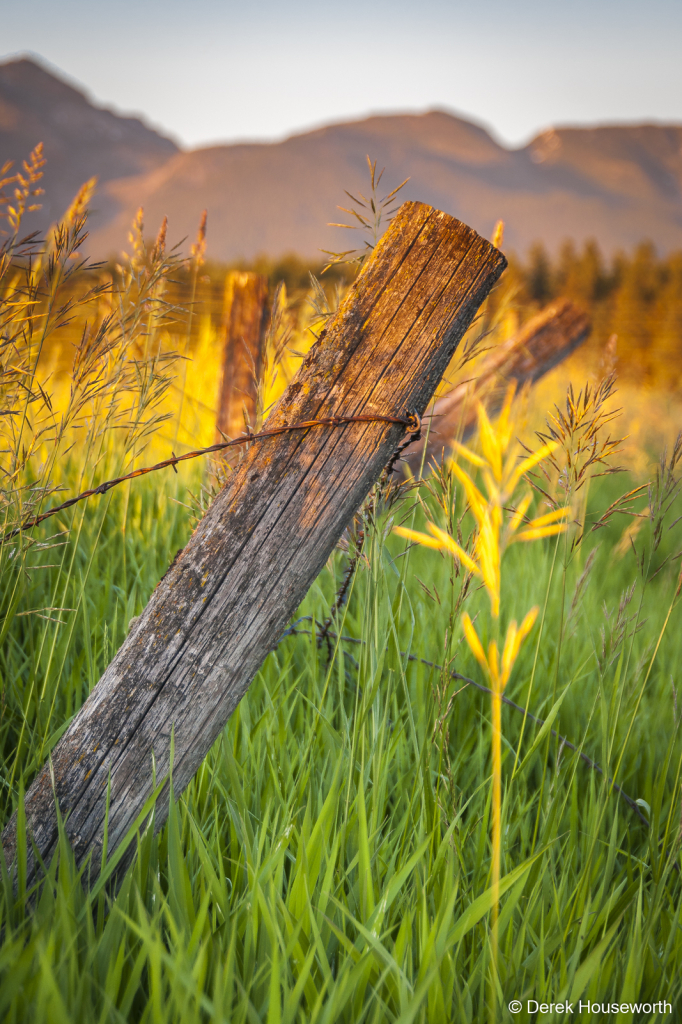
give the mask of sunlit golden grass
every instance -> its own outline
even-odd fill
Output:
[[[640,386],[625,377],[617,379],[614,407],[621,410],[618,425],[619,433],[627,438],[627,469],[638,476],[645,477],[664,445],[672,446],[682,423],[682,393],[644,382]],[[532,387],[519,433],[526,439],[532,437],[536,430],[542,429],[548,410],[563,404],[568,386],[572,382],[598,382],[605,369],[588,354],[578,350],[563,363],[551,370]],[[616,361],[615,368],[617,374],[619,365]]]

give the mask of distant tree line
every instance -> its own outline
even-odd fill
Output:
[[[616,371],[621,378],[656,387],[682,391],[682,250],[659,258],[652,243],[642,243],[629,253],[619,253],[608,261],[595,241],[587,241],[581,249],[567,240],[556,255],[551,257],[540,242],[532,247],[525,260],[509,254],[509,266],[491,300],[503,304],[512,314],[509,332],[550,301],[560,297],[570,298],[591,314],[593,332],[583,352],[598,365],[611,337],[616,334]],[[332,308],[357,271],[357,265],[337,264],[324,270],[325,264],[290,254],[274,259],[263,256],[251,261],[239,261],[228,265],[207,261],[196,284],[195,312],[209,315],[216,325],[222,320],[224,283],[229,270],[252,270],[267,276],[273,288],[280,282],[285,283],[288,302],[295,307],[304,306],[310,293],[312,274],[322,283]],[[179,268],[168,295],[180,303],[189,303],[193,288],[188,270]],[[191,323],[193,341],[199,329],[200,316],[195,316]],[[609,360],[614,349],[609,346]]]
[[[517,306],[541,307],[556,297],[564,296],[574,300],[590,313],[593,323],[593,333],[589,345],[594,355],[603,349],[611,335],[616,335],[617,371],[619,376],[637,380],[648,385],[682,390],[682,250],[660,258],[651,243],[641,243],[631,254],[620,253],[607,262],[595,241],[589,241],[579,251],[573,242],[567,241],[553,260],[541,243],[533,246],[525,262],[512,257],[506,283],[515,289]]]
[[[587,241],[581,249],[568,240],[553,258],[541,243],[534,245],[524,261],[512,255],[500,287],[500,293],[514,292],[513,302],[520,320],[525,320],[532,311],[559,297],[571,298],[591,315],[593,331],[585,352],[598,362],[612,335],[616,335],[616,368],[619,376],[654,387],[682,390],[682,249],[660,258],[651,242],[642,243],[629,253],[619,253],[608,261],[595,241]],[[273,283],[284,279],[290,296],[302,296],[310,286],[310,272],[319,277],[323,264],[315,265],[290,254],[275,261],[261,258],[247,267],[266,274]],[[350,282],[357,268],[341,264],[328,269],[320,278],[329,292]],[[221,280],[225,272],[214,268],[213,280]]]

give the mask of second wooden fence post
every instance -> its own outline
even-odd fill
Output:
[[[261,374],[269,313],[268,278],[255,273],[231,272],[226,277],[223,320],[223,346],[222,373],[216,426],[219,436],[235,437],[243,433],[247,423],[255,430],[258,384]],[[236,460],[235,449],[231,449],[231,458]]]

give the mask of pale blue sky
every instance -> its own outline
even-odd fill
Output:
[[[682,122],[682,0],[479,0],[478,4],[459,0],[351,0],[323,5],[309,1],[237,3],[218,0],[125,0],[104,4],[95,0],[36,0],[29,6],[3,3],[1,51],[4,58],[26,52],[36,53],[86,87],[96,100],[120,111],[138,113],[188,146],[221,140],[277,138],[327,122],[358,117],[373,112],[444,107],[487,124],[506,143],[521,144],[538,131],[555,124],[653,120]]]

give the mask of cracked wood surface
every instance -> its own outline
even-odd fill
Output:
[[[176,796],[185,788],[404,434],[406,427],[376,422],[289,433],[253,444],[194,532],[185,549],[157,587],[135,625],[27,793],[25,803],[28,829],[45,863],[56,849],[55,792],[78,865],[91,854],[90,881],[99,873],[108,782],[110,778],[109,854],[117,848],[153,792],[153,757],[157,781],[169,772],[172,731],[174,735],[173,783]],[[423,414],[462,336],[507,262],[502,254],[463,223],[422,203],[404,203],[264,426],[273,427],[323,416],[368,414],[405,415],[409,409]],[[16,814],[1,837],[6,860],[12,861],[16,848]],[[156,827],[167,817],[169,794],[167,784],[156,802]],[[29,862],[29,883],[36,878],[35,864]]]

